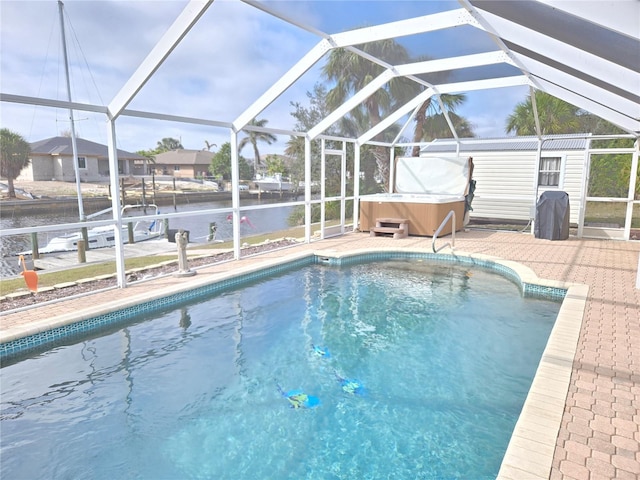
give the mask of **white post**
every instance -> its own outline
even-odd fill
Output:
[[[639,158],[640,143],[637,139],[634,143],[634,150],[631,163],[629,187],[627,199],[627,204],[624,231],[624,240],[630,240],[631,227],[633,216],[634,205],[636,186],[636,182]]]
[[[310,243],[311,239],[311,179],[311,141],[308,135],[304,136],[305,142],[305,243]]]
[[[236,260],[240,259],[241,246],[240,229],[240,214],[239,209],[240,205],[239,190],[239,170],[238,135],[236,131],[232,130],[230,143],[231,149],[231,179],[232,201],[232,206],[233,210],[232,215],[232,222],[234,250],[234,257]]]
[[[640,289],[640,254],[639,256],[638,267],[637,271],[636,288],[636,289]]]
[[[359,218],[360,178],[360,146],[356,141],[354,144],[354,168],[353,166],[354,173],[353,177],[354,187],[354,196],[353,227],[353,231],[356,231],[359,227]]]
[[[321,201],[320,205],[321,209],[320,218],[320,238],[323,239],[325,238],[325,231],[326,199],[325,200],[326,192],[326,143],[324,137],[321,140],[321,172],[320,176],[321,180],[320,189],[320,199]]]
[[[107,132],[108,138],[109,168],[111,190],[112,210],[112,214],[115,221],[114,231],[115,241],[115,255],[117,279],[118,286],[122,288],[126,287],[126,282],[122,228],[122,217],[119,190],[119,180],[118,167],[117,146],[115,128],[115,119],[109,119]]]

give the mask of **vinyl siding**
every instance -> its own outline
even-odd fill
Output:
[[[477,181],[470,217],[475,218],[528,221],[537,201],[535,188],[538,172],[537,151],[468,151],[464,155],[473,156],[474,166],[473,178]],[[570,221],[577,224],[579,214],[584,156],[584,151],[553,151],[545,150],[542,155],[565,157],[563,182],[561,190],[569,193],[570,209]],[[437,154],[422,154],[426,157],[439,155]],[[538,196],[545,190],[539,188]]]

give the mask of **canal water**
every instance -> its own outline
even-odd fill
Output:
[[[231,200],[178,205],[175,210],[173,206],[159,207],[160,213],[184,212],[185,216],[169,219],[169,229],[183,229],[189,231],[190,243],[206,243],[211,223],[216,223],[216,240],[229,240],[233,239],[232,223],[224,213],[186,216],[186,213],[221,208],[231,208]],[[241,214],[243,218],[240,225],[241,236],[250,236],[283,230],[289,228],[288,220],[295,207],[289,206],[276,206],[269,209],[253,209],[243,210]],[[3,278],[17,275],[21,270],[16,253],[31,249],[30,235],[0,236],[0,274]],[[70,206],[68,211],[60,211],[50,214],[32,214],[0,219],[0,229],[18,228],[78,222],[77,209]],[[257,205],[274,204],[281,203],[277,200],[251,199],[242,201],[242,207]],[[64,234],[64,231],[40,233],[38,237],[39,246],[44,247],[50,238]],[[93,212],[85,212],[89,215]],[[110,218],[107,216],[99,218]]]

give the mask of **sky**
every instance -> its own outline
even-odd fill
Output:
[[[232,122],[320,41],[319,37],[241,2],[216,0],[126,108],[137,110]],[[63,4],[71,80],[71,97],[74,102],[108,105],[188,3],[184,1],[162,0],[67,0]],[[68,100],[65,77],[58,6],[56,1],[0,0],[0,93],[60,100]],[[457,1],[402,0],[390,1],[282,1],[263,2],[296,21],[329,34],[459,8]],[[131,152],[153,149],[163,137],[177,138],[187,149],[203,149],[206,143],[220,145],[231,138],[228,129],[122,116],[116,122],[117,147]],[[471,122],[478,137],[504,137],[506,119],[518,102],[524,101],[529,92],[527,86],[468,93],[466,102],[456,111]],[[397,39],[413,57],[424,55],[434,58],[498,50],[496,46],[484,33],[468,26]],[[21,134],[29,143],[62,134],[70,129],[69,110],[1,102],[0,107],[0,126]],[[294,129],[291,101],[308,106],[307,94],[322,77],[325,56],[257,117],[273,128]],[[74,123],[78,137],[107,144],[106,118],[100,114],[74,111]],[[260,144],[261,154],[282,153],[289,136],[279,134],[274,145]],[[252,157],[248,149],[243,155]]]

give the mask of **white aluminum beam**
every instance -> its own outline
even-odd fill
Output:
[[[637,94],[639,86],[639,77],[638,73],[603,58],[564,43],[525,27],[519,25],[487,12],[482,12],[483,17],[499,35],[502,39],[525,48],[550,59],[608,83],[624,90]]]
[[[637,137],[640,132],[640,120],[636,119],[632,119],[586,97],[578,94],[554,83],[549,83],[539,78],[538,82],[541,86],[542,90],[554,96],[592,113],[616,125]]]
[[[308,131],[309,138],[313,140],[328,128],[358,105],[363,102],[372,95],[395,76],[391,70],[386,70],[360,90],[348,100],[327,116],[314,127]]]
[[[507,87],[525,85],[529,85],[529,81],[527,77],[523,75],[521,76],[516,76],[473,81],[444,84],[436,86],[438,94],[446,94]],[[358,138],[357,142],[361,145],[367,142],[396,122],[437,92],[432,88],[429,88],[423,92],[388,116],[368,131]]]
[[[393,78],[400,76],[407,76],[428,73],[501,63],[513,63],[505,53],[501,51],[455,57],[444,59],[433,60],[400,65],[389,68],[373,80],[320,122],[308,132],[310,139],[314,139],[333,124],[374,93]]]
[[[538,0],[538,1],[556,9],[560,10],[606,28],[636,39],[640,34],[640,3],[636,0],[604,0],[590,1],[586,6],[584,2],[561,0]]]
[[[203,119],[194,117],[190,117],[142,111],[125,109],[121,112],[120,116],[125,116],[150,119],[167,121],[181,123],[201,125],[226,128],[231,128],[232,124],[229,122],[224,122],[220,121]]]
[[[419,34],[474,23],[473,18],[469,15],[467,11],[461,8],[454,10],[377,25],[353,30],[332,35],[332,38],[335,43],[335,47],[344,47],[387,39]]]
[[[287,72],[277,81],[258,99],[243,112],[233,123],[233,128],[237,131],[241,130],[255,118],[284,92],[288,88],[314,65],[325,53],[331,49],[331,44],[326,40],[322,40],[315,46]]]
[[[512,65],[515,63],[502,51],[493,51],[484,53],[467,55],[427,61],[398,65],[394,67],[397,76],[404,76],[461,69],[465,68],[489,65],[503,63],[507,63]]]
[[[470,17],[473,18],[474,22],[469,22],[469,24],[483,30],[488,33],[499,48],[514,61],[514,65],[521,69],[524,75],[528,77],[530,83],[535,87],[535,79],[520,65],[516,63],[514,58],[510,51],[501,38],[494,29],[470,2],[470,0],[458,0],[459,3],[467,10]]]
[[[362,135],[357,139],[357,143],[361,145],[365,143],[398,121],[404,116],[431,97],[435,92],[432,88],[428,88],[409,102],[399,108]]]
[[[158,69],[175,48],[202,16],[214,0],[191,0],[188,4],[163,36],[114,98],[109,105],[109,115],[113,120],[121,113],[150,78]]]
[[[261,1],[253,0],[239,0],[244,3],[264,12],[272,16],[320,37],[324,39],[328,39],[329,35],[319,30],[300,22],[285,14],[273,8]]]
[[[536,77],[547,82],[562,86],[562,88],[576,93],[587,98],[589,100],[615,112],[617,112],[632,118],[638,119],[640,115],[640,105],[632,101],[615,94],[598,86],[579,79],[568,74],[531,59],[525,57],[521,57],[521,61],[535,72]]]
[[[421,105],[416,106],[413,111],[409,117],[399,130],[396,136],[392,142],[391,142],[393,146],[396,146],[406,130],[410,125],[412,121],[415,117]]]
[[[4,102],[31,105],[59,108],[101,113],[107,114],[107,108],[103,106],[58,100],[48,99],[37,97],[26,96],[3,93],[0,93],[0,101]]]

